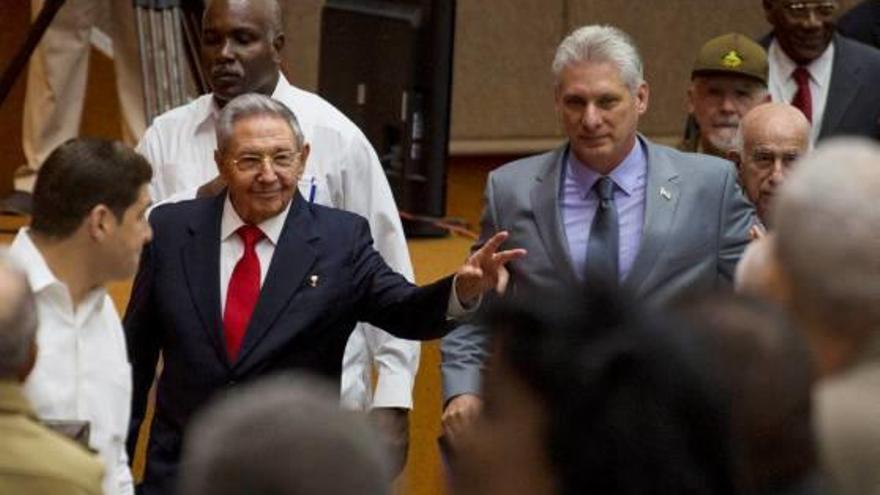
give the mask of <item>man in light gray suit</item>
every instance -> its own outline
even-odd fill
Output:
[[[509,230],[508,245],[527,249],[530,255],[509,265],[509,290],[546,295],[567,285],[583,282],[599,287],[601,282],[619,284],[650,304],[663,305],[690,291],[704,291],[731,284],[736,264],[747,244],[754,213],[737,186],[734,166],[729,162],[709,156],[681,152],[652,143],[637,132],[638,119],[648,108],[649,86],[644,80],[640,56],[628,35],[610,26],[587,26],[576,30],[559,45],[552,68],[556,79],[555,108],[569,141],[557,150],[506,164],[490,174],[486,188],[480,245],[496,231]],[[488,351],[488,339],[482,328],[465,324],[444,338],[442,345],[445,410],[443,416],[444,433],[453,445],[480,411],[479,385],[481,369]]]

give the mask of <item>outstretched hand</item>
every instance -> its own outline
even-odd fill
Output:
[[[501,231],[488,240],[484,245],[470,256],[464,265],[460,267],[456,274],[456,292],[461,302],[466,305],[474,304],[482,294],[491,289],[495,289],[499,294],[503,294],[506,289],[509,276],[504,264],[527,255],[526,250],[521,248],[502,251],[497,250],[509,236],[508,232]]]

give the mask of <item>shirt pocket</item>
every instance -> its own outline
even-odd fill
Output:
[[[303,198],[310,203],[319,204],[325,206],[333,206],[329,192],[326,183],[322,177],[310,174],[304,174],[300,179],[298,183],[298,189]]]

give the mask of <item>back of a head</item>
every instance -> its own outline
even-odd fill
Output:
[[[0,380],[22,380],[29,370],[33,360],[34,341],[37,327],[37,321],[34,298],[26,277],[18,268],[14,267],[5,251],[0,251]]]
[[[783,186],[777,202],[774,222],[777,234],[776,247],[781,273],[786,282],[794,312],[806,323],[811,331],[822,328],[823,333],[857,342],[877,332],[880,327],[880,210],[875,206],[880,193],[880,145],[863,138],[832,139],[819,145],[813,153],[800,161]]]
[[[701,353],[713,363],[715,370],[713,377],[719,388],[728,392],[731,398],[731,419],[734,431],[743,446],[745,485],[761,493],[768,493],[800,482],[814,472],[816,460],[811,421],[811,392],[813,373],[811,354],[802,336],[788,322],[781,310],[754,299],[728,294],[713,294],[689,301],[682,309],[683,317],[691,323],[681,328],[695,337]]]
[[[129,147],[119,142],[90,138],[75,138],[64,143],[52,152],[41,167],[37,177],[33,197],[33,212],[31,226],[34,231],[49,237],[63,239],[75,232],[92,208],[100,204],[106,205],[120,221],[125,210],[135,203],[143,186],[149,184],[152,177],[152,168],[145,158]]]
[[[547,417],[546,452],[562,494],[605,493],[628,495],[659,493],[696,494],[736,494],[732,448],[724,399],[705,378],[705,367],[700,358],[660,314],[648,313],[608,290],[574,297],[544,297],[502,305],[492,310],[487,319],[497,338],[498,360],[535,394]]]
[[[187,495],[236,495],[245,493],[253,495],[385,495],[389,493],[390,479],[380,442],[363,418],[339,408],[338,397],[327,384],[313,377],[297,375],[277,375],[245,387],[221,398],[196,418],[188,430],[181,468],[180,493]]]

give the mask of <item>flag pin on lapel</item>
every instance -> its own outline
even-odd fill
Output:
[[[665,187],[661,187],[660,190],[660,196],[667,200],[671,200],[672,199],[672,195],[671,194]]]
[[[318,286],[319,276],[314,274],[309,276],[308,282],[309,286],[314,287]]]

